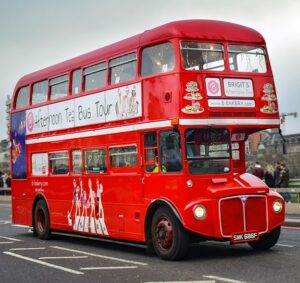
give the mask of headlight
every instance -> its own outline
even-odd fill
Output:
[[[193,211],[195,219],[197,220],[201,220],[205,219],[206,215],[206,208],[202,205],[199,205],[195,206]]]
[[[191,180],[187,180],[187,182],[186,183],[188,188],[194,187],[193,186],[193,181]]]
[[[277,200],[273,202],[273,211],[278,214],[282,211],[283,207],[283,204],[281,200]]]

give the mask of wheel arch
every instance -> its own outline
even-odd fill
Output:
[[[153,201],[152,202],[148,208],[146,214],[144,227],[145,235],[145,240],[147,245],[152,245],[151,232],[151,227],[152,219],[154,214],[157,209],[164,206],[165,207],[169,208],[174,214],[182,226],[183,222],[182,219],[177,209],[174,204],[172,204],[169,200],[161,198],[162,199],[157,199]]]

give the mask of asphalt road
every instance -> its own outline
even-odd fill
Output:
[[[13,282],[49,282],[53,283],[64,282],[191,282],[205,282],[209,283],[228,282],[234,283],[245,282],[300,282],[299,262],[300,252],[300,228],[294,227],[283,227],[279,242],[272,250],[265,252],[254,251],[246,244],[242,244],[231,246],[225,243],[209,242],[193,245],[186,260],[177,262],[170,262],[161,260],[154,255],[148,255],[143,247],[125,245],[101,241],[97,239],[89,239],[56,234],[50,241],[43,241],[36,238],[28,228],[11,225],[11,206],[9,202],[0,202],[0,283]]]

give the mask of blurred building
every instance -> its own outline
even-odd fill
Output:
[[[11,99],[9,95],[7,95],[6,102],[6,116],[5,125],[7,130],[6,131],[6,136],[1,140],[0,141],[0,171],[5,172],[9,174],[10,172],[10,148],[9,144],[10,124],[10,115]]]
[[[260,161],[260,163],[264,166],[269,163],[274,165],[276,162],[280,162],[284,161],[289,169],[291,178],[300,178],[300,134],[284,135],[284,141],[278,133],[270,131],[264,131],[250,135],[246,143],[246,160],[252,164],[256,161]]]

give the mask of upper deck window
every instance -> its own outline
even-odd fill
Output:
[[[68,95],[68,79],[69,81],[68,75],[64,75],[50,80],[50,99],[52,100],[64,97]]]
[[[142,58],[141,75],[143,76],[147,76],[161,73],[171,71],[174,69],[175,62],[174,55],[174,50],[173,45],[169,42],[161,44],[160,44],[150,47],[143,49],[142,54]]]
[[[28,106],[29,104],[29,86],[28,86],[21,88],[18,93],[16,103],[16,109]]]
[[[84,78],[84,85],[85,91],[90,90],[91,90],[103,87],[106,85],[107,71],[107,66],[105,62],[98,64],[85,68],[83,72]]]
[[[137,62],[136,53],[131,53],[114,59],[109,62],[109,66],[111,70],[111,84],[115,84],[128,81],[134,79],[136,75],[136,69]]]
[[[266,54],[264,48],[260,47],[251,46],[229,45],[228,50],[229,54],[229,58],[230,70],[238,72],[249,72],[262,73],[266,73],[267,68],[266,67]]]
[[[207,43],[193,42],[181,42],[181,51],[183,63],[183,67],[187,70],[197,70],[220,71],[224,71],[224,57],[223,46],[220,44]]]
[[[72,76],[72,94],[77,94],[81,92],[82,73],[81,69],[80,69],[73,71]]]
[[[48,82],[49,81],[45,80],[44,81],[36,83],[33,86],[32,102],[33,106],[35,104],[42,103],[47,101],[48,91]]]

